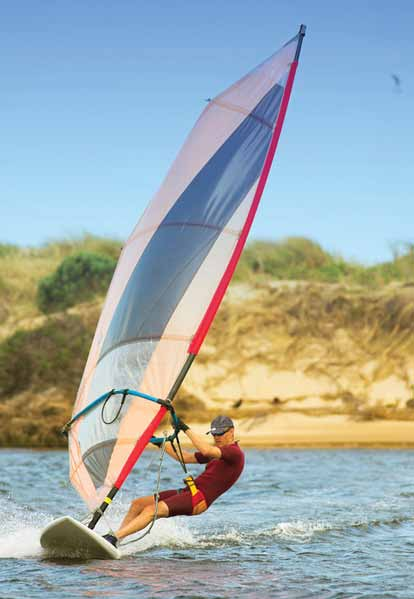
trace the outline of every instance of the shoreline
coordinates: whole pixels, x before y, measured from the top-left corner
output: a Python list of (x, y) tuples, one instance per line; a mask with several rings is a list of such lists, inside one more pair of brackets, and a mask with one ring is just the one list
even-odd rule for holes
[[(284, 412), (270, 415), (234, 419), (236, 430), (236, 439), (240, 441), (242, 447), (254, 449), (414, 449), (414, 421), (388, 420), (356, 421), (344, 415), (312, 416), (297, 412)], [(0, 446), (3, 451), (17, 450), (50, 451), (56, 450), (67, 451), (65, 446), (10, 446)], [(188, 424), (196, 433), (204, 435), (209, 427), (209, 423), (195, 423), (188, 420)], [(182, 445), (186, 447), (193, 447), (183, 433), (180, 438)], [(162, 436), (162, 430), (157, 433)]]
[[(242, 447), (246, 449), (269, 450), (332, 450), (410, 450), (414, 449), (414, 442), (397, 442), (395, 443), (387, 442), (363, 443), (365, 442), (346, 443), (338, 442), (316, 443), (304, 442), (280, 443), (264, 442), (241, 439), (237, 439)], [(0, 446), (0, 452), (31, 451), (35, 452), (54, 451), (67, 452), (67, 448), (56, 446), (52, 447), (12, 446)], [(191, 443), (181, 442), (181, 445), (186, 448), (192, 448)], [(153, 450), (150, 446), (148, 449)]]
[[(344, 415), (329, 415), (316, 417), (297, 412), (286, 412), (260, 417), (234, 420), (236, 429), (236, 437), (244, 447), (259, 448), (336, 449), (340, 448), (347, 449), (359, 448), (376, 449), (392, 448), (399, 449), (414, 449), (414, 421), (387, 420), (355, 421)], [(198, 423), (190, 424), (198, 434), (206, 432), (206, 426)]]

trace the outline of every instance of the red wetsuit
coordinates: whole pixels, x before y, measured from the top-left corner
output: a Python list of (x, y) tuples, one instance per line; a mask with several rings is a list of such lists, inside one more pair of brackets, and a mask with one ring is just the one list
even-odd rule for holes
[[(200, 452), (195, 452), (195, 456), (199, 464), (208, 463), (205, 471), (195, 479), (195, 484), (205, 500), (208, 506), (233, 485), (239, 477), (244, 467), (244, 454), (236, 442), (232, 444), (220, 448), (222, 455), (220, 459), (213, 459), (206, 457)], [(169, 509), (169, 516), (184, 515), (192, 515), (194, 506), (192, 496), (188, 488), (177, 490), (172, 490), (164, 491), (159, 494), (160, 499), (166, 503)]]

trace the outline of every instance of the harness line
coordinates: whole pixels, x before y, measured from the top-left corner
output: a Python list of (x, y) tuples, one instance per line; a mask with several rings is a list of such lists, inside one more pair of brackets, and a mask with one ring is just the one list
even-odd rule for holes
[(151, 532), (157, 518), (158, 514), (159, 495), (162, 464), (166, 451), (167, 434), (164, 430), (164, 439), (161, 448), (161, 454), (159, 463), (156, 490), (154, 494), (155, 500), (155, 510), (154, 515), (152, 521), (146, 531), (141, 535), (131, 540), (120, 543), (120, 546), (125, 546), (138, 541), (142, 539)]

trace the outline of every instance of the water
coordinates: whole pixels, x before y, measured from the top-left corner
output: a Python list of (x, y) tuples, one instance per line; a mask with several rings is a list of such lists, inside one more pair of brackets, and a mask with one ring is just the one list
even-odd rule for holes
[[(17, 451), (2, 450), (0, 454), (0, 599), (99, 597), (152, 599), (206, 598), (351, 599), (412, 599), (414, 595), (414, 511), (413, 453), (409, 451), (339, 450), (248, 450), (246, 470), (237, 485), (201, 516), (158, 521), (149, 537), (126, 547), (121, 561), (70, 561), (45, 559), (39, 544), (40, 530), (53, 518), (67, 513), (81, 518), (84, 512), (81, 502), (67, 482), (67, 457), (65, 452)], [(150, 493), (155, 483), (156, 469), (154, 464), (144, 476), (132, 475), (111, 509), (111, 523), (116, 526), (134, 496)], [(174, 488), (181, 478), (178, 464), (166, 458), (162, 488)], [(140, 460), (142, 474), (157, 454), (151, 451)]]

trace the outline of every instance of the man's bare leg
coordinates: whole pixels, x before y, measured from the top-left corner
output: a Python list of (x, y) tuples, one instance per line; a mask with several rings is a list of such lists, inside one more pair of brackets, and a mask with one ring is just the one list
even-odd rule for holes
[[(115, 534), (118, 539), (122, 539), (127, 536), (139, 531), (146, 527), (153, 519), (155, 512), (155, 502), (152, 497), (152, 506), (150, 503), (141, 509), (137, 516), (130, 518), (127, 522), (127, 519), (130, 514), (132, 507), (132, 505), (124, 521), (119, 529)], [(157, 518), (165, 518), (169, 516), (169, 512), (167, 504), (163, 501), (158, 502)]]
[(146, 506), (155, 506), (155, 502), (154, 497), (151, 495), (139, 498), (132, 501), (128, 511), (122, 522), (120, 526), (121, 529), (128, 524), (138, 516)]

